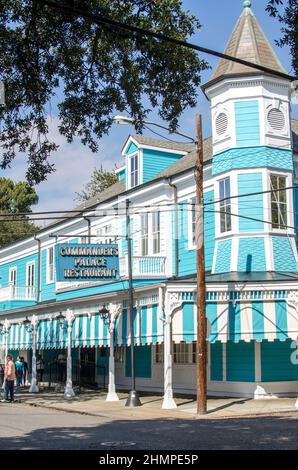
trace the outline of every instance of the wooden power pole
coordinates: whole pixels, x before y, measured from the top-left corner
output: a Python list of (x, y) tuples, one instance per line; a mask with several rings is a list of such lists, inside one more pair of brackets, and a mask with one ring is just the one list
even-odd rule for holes
[(200, 114), (196, 114), (196, 132), (197, 136), (196, 151), (197, 158), (196, 163), (196, 191), (197, 195), (196, 218), (196, 239), (197, 261), (197, 414), (202, 415), (207, 413), (207, 380), (206, 367), (207, 363), (206, 356), (206, 337), (207, 333), (206, 322), (206, 297), (205, 274), (204, 236), (204, 219), (203, 196), (203, 150), (202, 127), (202, 118)]

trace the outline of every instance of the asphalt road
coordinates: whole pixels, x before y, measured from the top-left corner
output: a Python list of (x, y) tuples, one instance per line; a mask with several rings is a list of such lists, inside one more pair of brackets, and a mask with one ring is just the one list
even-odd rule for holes
[[(290, 415), (253, 418), (229, 419), (178, 420), (174, 419), (142, 420), (114, 420), (33, 407), (21, 404), (0, 404), (0, 449), (79, 449), (106, 450), (113, 449), (172, 450), (177, 449), (181, 450), (226, 449), (238, 450), (255, 449), (298, 449), (297, 429), (298, 423), (298, 416)], [(127, 444), (121, 444), (117, 447), (109, 446), (102, 446), (101, 442), (122, 441), (136, 443), (131, 447)]]

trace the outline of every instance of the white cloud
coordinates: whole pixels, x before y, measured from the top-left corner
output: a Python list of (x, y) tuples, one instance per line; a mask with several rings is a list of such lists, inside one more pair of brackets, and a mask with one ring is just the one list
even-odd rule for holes
[[(49, 130), (49, 139), (60, 145), (59, 150), (52, 155), (50, 162), (55, 164), (56, 171), (48, 176), (47, 180), (39, 184), (36, 188), (39, 198), (39, 204), (33, 210), (67, 210), (72, 208), (77, 204), (74, 200), (76, 192), (80, 191), (84, 185), (89, 181), (94, 168), (102, 166), (107, 169), (112, 169), (121, 158), (120, 154), (123, 140), (120, 140), (117, 144), (118, 138), (111, 146), (111, 140), (107, 137), (100, 142), (100, 151), (94, 154), (77, 139), (71, 144), (67, 143), (65, 138), (60, 134), (57, 127), (59, 122), (57, 117), (52, 118), (48, 118)], [(11, 169), (3, 171), (2, 175), (11, 178), (16, 181), (25, 179), (27, 163), (26, 158), (22, 153), (12, 164)]]

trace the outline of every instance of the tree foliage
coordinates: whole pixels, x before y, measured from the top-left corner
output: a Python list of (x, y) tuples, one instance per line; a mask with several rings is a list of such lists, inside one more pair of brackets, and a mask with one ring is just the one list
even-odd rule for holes
[(14, 214), (20, 214), (26, 212), (31, 212), (31, 206), (38, 202), (38, 197), (34, 189), (26, 182), (20, 182), (14, 183), (11, 179), (0, 177), (0, 248), (7, 244), (24, 237), (24, 235), (35, 233), (39, 228), (30, 222), (26, 216), (19, 215), (11, 215)]
[(282, 35), (281, 39), (277, 41), (277, 44), (282, 47), (286, 45), (290, 47), (292, 58), (292, 66), (295, 73), (298, 77), (298, 0), (270, 0), (267, 6), (267, 10), (271, 16), (278, 18), (282, 25)]
[(95, 196), (100, 193), (114, 184), (118, 181), (118, 177), (116, 173), (106, 170), (101, 166), (99, 169), (95, 168), (92, 175), (90, 180), (83, 188), (81, 192), (76, 192), (76, 200), (83, 202)]
[[(2, 149), (2, 168), (7, 168), (12, 162), (18, 151), (25, 152), (28, 158), (27, 180), (32, 184), (40, 183), (55, 169), (48, 158), (58, 147), (49, 135), (47, 119), (52, 105), (56, 105), (60, 124), (59, 131), (71, 143), (76, 136), (95, 153), (98, 149), (98, 140), (109, 131), (115, 111), (128, 113), (135, 120), (137, 132), (142, 129), (142, 123), (152, 108), (157, 108), (160, 117), (168, 122), (172, 131), (177, 127), (179, 117), (186, 108), (195, 106), (201, 71), (208, 67), (207, 63), (199, 58), (194, 51), (152, 39), (146, 39), (115, 28), (97, 25), (80, 17), (42, 5), (32, 0), (2, 0), (0, 4), (0, 79), (4, 79), (6, 90), (6, 106), (0, 110), (0, 145)], [(101, 14), (120, 21), (170, 35), (184, 41), (201, 26), (198, 20), (187, 11), (183, 11), (181, 0), (56, 0), (56, 2), (97, 14)]]

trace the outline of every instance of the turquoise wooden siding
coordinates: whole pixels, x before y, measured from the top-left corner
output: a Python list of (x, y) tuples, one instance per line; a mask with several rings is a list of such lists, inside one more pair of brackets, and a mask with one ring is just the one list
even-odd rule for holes
[[(9, 284), (9, 269), (15, 267), (16, 267), (17, 271), (16, 285), (22, 287), (26, 287), (26, 267), (27, 263), (34, 262), (35, 264), (35, 286), (37, 289), (38, 269), (38, 258), (37, 253), (21, 258), (17, 259), (11, 262), (0, 265), (0, 283), (1, 287), (7, 287)], [(4, 311), (5, 310), (30, 306), (35, 304), (35, 301), (27, 300), (5, 300), (0, 302), (0, 310)]]
[(235, 148), (220, 153), (214, 156), (212, 163), (212, 175), (215, 176), (221, 173), (236, 169), (244, 169), (266, 167), (277, 169), (281, 169), (289, 171), (293, 171), (293, 158), (292, 151), (287, 149), (282, 149), (263, 146), (261, 147)]
[[(189, 214), (188, 210), (189, 206), (185, 205), (181, 205), (178, 211), (178, 228), (179, 262), (179, 275), (181, 276), (196, 273), (196, 257), (195, 250), (190, 250), (188, 240), (188, 216)], [(175, 254), (174, 252), (175, 248), (175, 244), (174, 239), (172, 244), (173, 248), (173, 264), (175, 259)], [(174, 229), (174, 221), (173, 224), (173, 237), (175, 232)], [(189, 201), (183, 201), (185, 204)]]
[(290, 347), (294, 344), (291, 340), (281, 342), (279, 341), (269, 342), (264, 340), (261, 344), (261, 377), (263, 382), (286, 381), (298, 381), (298, 364), (294, 363), (297, 355), (294, 348)]
[(55, 298), (55, 282), (51, 283), (47, 283), (47, 250), (45, 249), (41, 251), (41, 293), (40, 300), (43, 301), (53, 299)]
[(230, 271), (231, 259), (232, 240), (226, 240), (218, 242), (218, 246), (216, 260), (215, 273), (223, 273), (228, 272)]
[(124, 169), (122, 170), (118, 173), (118, 177), (120, 181), (125, 181), (126, 177), (126, 170)]
[[(196, 273), (196, 254), (195, 249), (190, 249), (191, 244), (189, 240), (189, 234), (190, 210), (189, 201), (185, 200), (178, 211), (178, 228), (179, 250), (179, 275), (182, 276)], [(204, 215), (204, 227), (205, 249), (205, 267), (207, 271), (211, 271), (212, 267), (215, 243), (215, 221), (214, 206), (212, 205), (208, 205)], [(204, 201), (207, 202), (214, 200), (214, 191), (209, 191), (204, 194)], [(175, 262), (175, 244), (173, 239), (172, 246), (173, 247), (172, 254), (173, 267)], [(172, 216), (172, 228), (173, 238), (175, 232), (174, 220), (175, 216), (173, 211)]]
[(287, 237), (279, 237), (275, 236), (277, 237), (272, 237), (273, 246), (274, 262), (274, 267), (275, 271), (280, 272), (297, 272), (297, 267), (295, 257), (293, 252), (291, 243)]
[(215, 342), (210, 345), (210, 379), (216, 381), (222, 381), (223, 379), (223, 346), (221, 342)]
[[(242, 216), (254, 218), (260, 220), (264, 220), (263, 197), (262, 193), (254, 196), (248, 196), (239, 198), (238, 202), (239, 206), (239, 215)], [(262, 174), (260, 173), (246, 173), (238, 175), (238, 191), (239, 195), (243, 195), (249, 193), (259, 192), (263, 191)], [(239, 228), (241, 233), (246, 232), (255, 232), (264, 230), (264, 223), (239, 217)]]
[[(294, 221), (295, 227), (298, 227), (298, 188), (296, 188), (293, 190), (294, 204)], [(295, 231), (296, 239), (296, 245), (298, 248), (298, 230)]]
[(161, 150), (159, 151), (155, 150), (143, 149), (143, 181), (144, 183), (150, 180), (181, 158), (182, 156), (181, 154), (169, 153)]
[(266, 266), (265, 247), (264, 238), (240, 238), (239, 243), (238, 266), (238, 271), (243, 272), (266, 271)]
[[(207, 271), (211, 271), (213, 262), (214, 251), (215, 245), (215, 217), (214, 209), (214, 204), (209, 204), (211, 205), (206, 206), (204, 216), (204, 233), (205, 255), (205, 268)], [(214, 200), (214, 191), (209, 191), (204, 193), (204, 202), (207, 203)]]
[(235, 102), (236, 135), (236, 145), (242, 147), (260, 145), (260, 135), (259, 112), (259, 104), (257, 100), (252, 100), (250, 101), (243, 101)]
[(250, 342), (248, 343), (244, 342), (234, 343), (229, 341), (226, 345), (227, 365), (227, 381), (244, 382), (255, 382), (255, 359), (254, 342)]
[[(151, 345), (145, 346), (135, 346), (135, 376), (141, 378), (151, 378), (152, 372), (152, 362)], [(131, 370), (130, 351), (130, 347), (126, 347), (125, 364), (125, 371), (126, 377), (131, 377)]]

